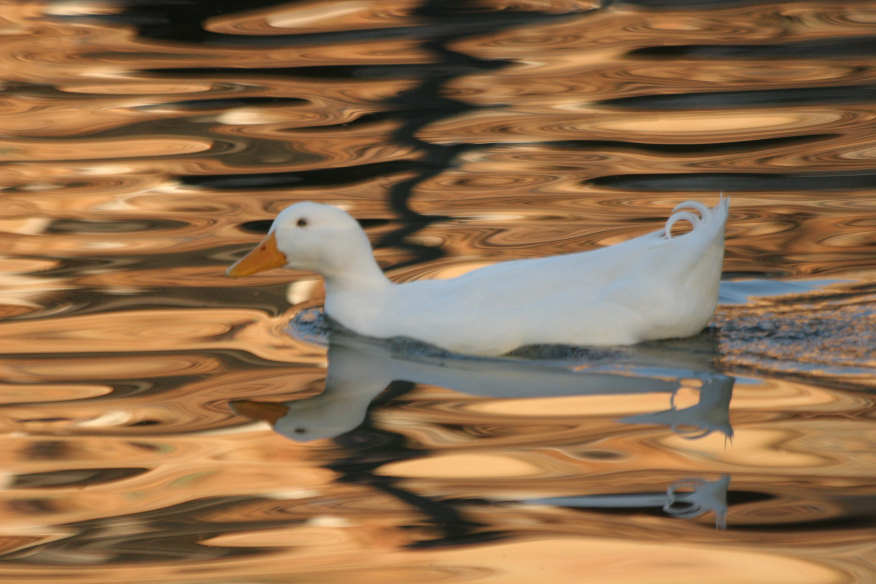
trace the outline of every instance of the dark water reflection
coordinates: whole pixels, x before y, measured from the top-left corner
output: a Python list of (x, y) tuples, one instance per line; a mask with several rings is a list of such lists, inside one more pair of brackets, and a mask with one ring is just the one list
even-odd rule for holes
[[(582, 573), (599, 582), (869, 582), (874, 575), (874, 405), (876, 173), (872, 2), (415, 2), (222, 2), (15, 3), (2, 9), (0, 55), (0, 424), (5, 439), (0, 484), (0, 581), (324, 582), (580, 582)], [(222, 271), (257, 239), (277, 210), (302, 198), (340, 204), (363, 222), (394, 280), (453, 276), (495, 261), (590, 249), (655, 230), (678, 201), (694, 198), (712, 202), (720, 190), (733, 196), (721, 303), (710, 328), (696, 339), (612, 350), (541, 346), (497, 360), (463, 359), (401, 341), (382, 343), (327, 333), (309, 320), (323, 293), (313, 275), (270, 273), (232, 282)]]

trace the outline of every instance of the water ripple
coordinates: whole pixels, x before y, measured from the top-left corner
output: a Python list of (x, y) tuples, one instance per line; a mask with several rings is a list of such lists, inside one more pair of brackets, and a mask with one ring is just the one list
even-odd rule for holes
[[(594, 2), (590, 0), (442, 2), (196, 2), (185, 1), (17, 4), (4, 8), (0, 52), (0, 243), (0, 427), (5, 439), (0, 476), (0, 579), (18, 582), (212, 581), (427, 582), (579, 580), (583, 561), (592, 580), (702, 580), (732, 572), (746, 582), (869, 581), (873, 552), (873, 310), (874, 70), (872, 66), (874, 11), (868, 2)], [(680, 199), (714, 200), (722, 190), (732, 197), (721, 304), (708, 331), (692, 340), (630, 348), (533, 347), (492, 362), (461, 359), (406, 341), (361, 346), (346, 362), (317, 315), (325, 293), (314, 274), (278, 271), (232, 282), (223, 269), (256, 243), (280, 208), (305, 199), (341, 205), (360, 220), (375, 244), (377, 259), (397, 281), (458, 275), (496, 261), (593, 249), (658, 229)]]

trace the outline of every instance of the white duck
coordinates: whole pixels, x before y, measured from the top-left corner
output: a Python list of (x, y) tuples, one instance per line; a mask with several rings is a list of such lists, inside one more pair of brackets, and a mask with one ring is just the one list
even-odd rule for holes
[[(255, 249), (228, 269), (228, 275), (238, 277), (278, 267), (315, 271), (325, 277), (325, 310), (332, 319), (361, 335), (383, 338), (402, 336), (420, 340), (457, 353), (498, 356), (525, 345), (542, 344), (599, 345), (626, 345), (648, 340), (689, 336), (698, 333), (709, 321), (717, 303), (724, 248), (724, 229), (730, 200), (723, 197), (713, 209), (692, 200), (679, 204), (662, 229), (612, 246), (591, 251), (498, 263), (453, 279), (415, 281), (398, 285), (387, 279), (375, 261), (367, 236), (354, 218), (336, 207), (310, 202), (297, 203), (283, 210), (274, 221), (268, 235)], [(689, 220), (694, 230), (672, 237), (671, 228), (678, 220)]]

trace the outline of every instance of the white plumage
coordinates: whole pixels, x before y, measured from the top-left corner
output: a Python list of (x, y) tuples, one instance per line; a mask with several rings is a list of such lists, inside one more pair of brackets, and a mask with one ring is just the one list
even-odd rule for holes
[[(326, 279), (326, 311), (333, 319), (359, 334), (381, 338), (406, 336), (455, 352), (495, 356), (529, 344), (618, 345), (697, 334), (708, 322), (717, 303), (724, 248), (724, 229), (730, 200), (723, 197), (713, 209), (693, 200), (679, 204), (662, 229), (615, 245), (591, 251), (498, 263), (449, 280), (423, 280), (395, 285), (385, 277), (373, 257), (369, 241), (356, 221), (341, 209), (311, 202), (293, 204), (278, 215), (266, 240), (248, 256), (230, 268), (229, 275), (239, 276), (281, 265), (318, 272)], [(681, 220), (688, 220), (694, 228), (684, 235), (671, 236), (672, 225)], [(275, 253), (269, 262), (263, 254)]]

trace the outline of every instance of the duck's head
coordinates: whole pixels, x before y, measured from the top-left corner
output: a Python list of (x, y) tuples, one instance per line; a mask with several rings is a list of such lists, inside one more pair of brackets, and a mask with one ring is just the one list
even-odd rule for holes
[(362, 262), (373, 262), (370, 244), (363, 230), (355, 219), (337, 207), (311, 202), (300, 202), (287, 207), (276, 217), (265, 239), (248, 254), (230, 267), (226, 273), (233, 277), (240, 277), (280, 267), (313, 271), (326, 275), (349, 271)]

